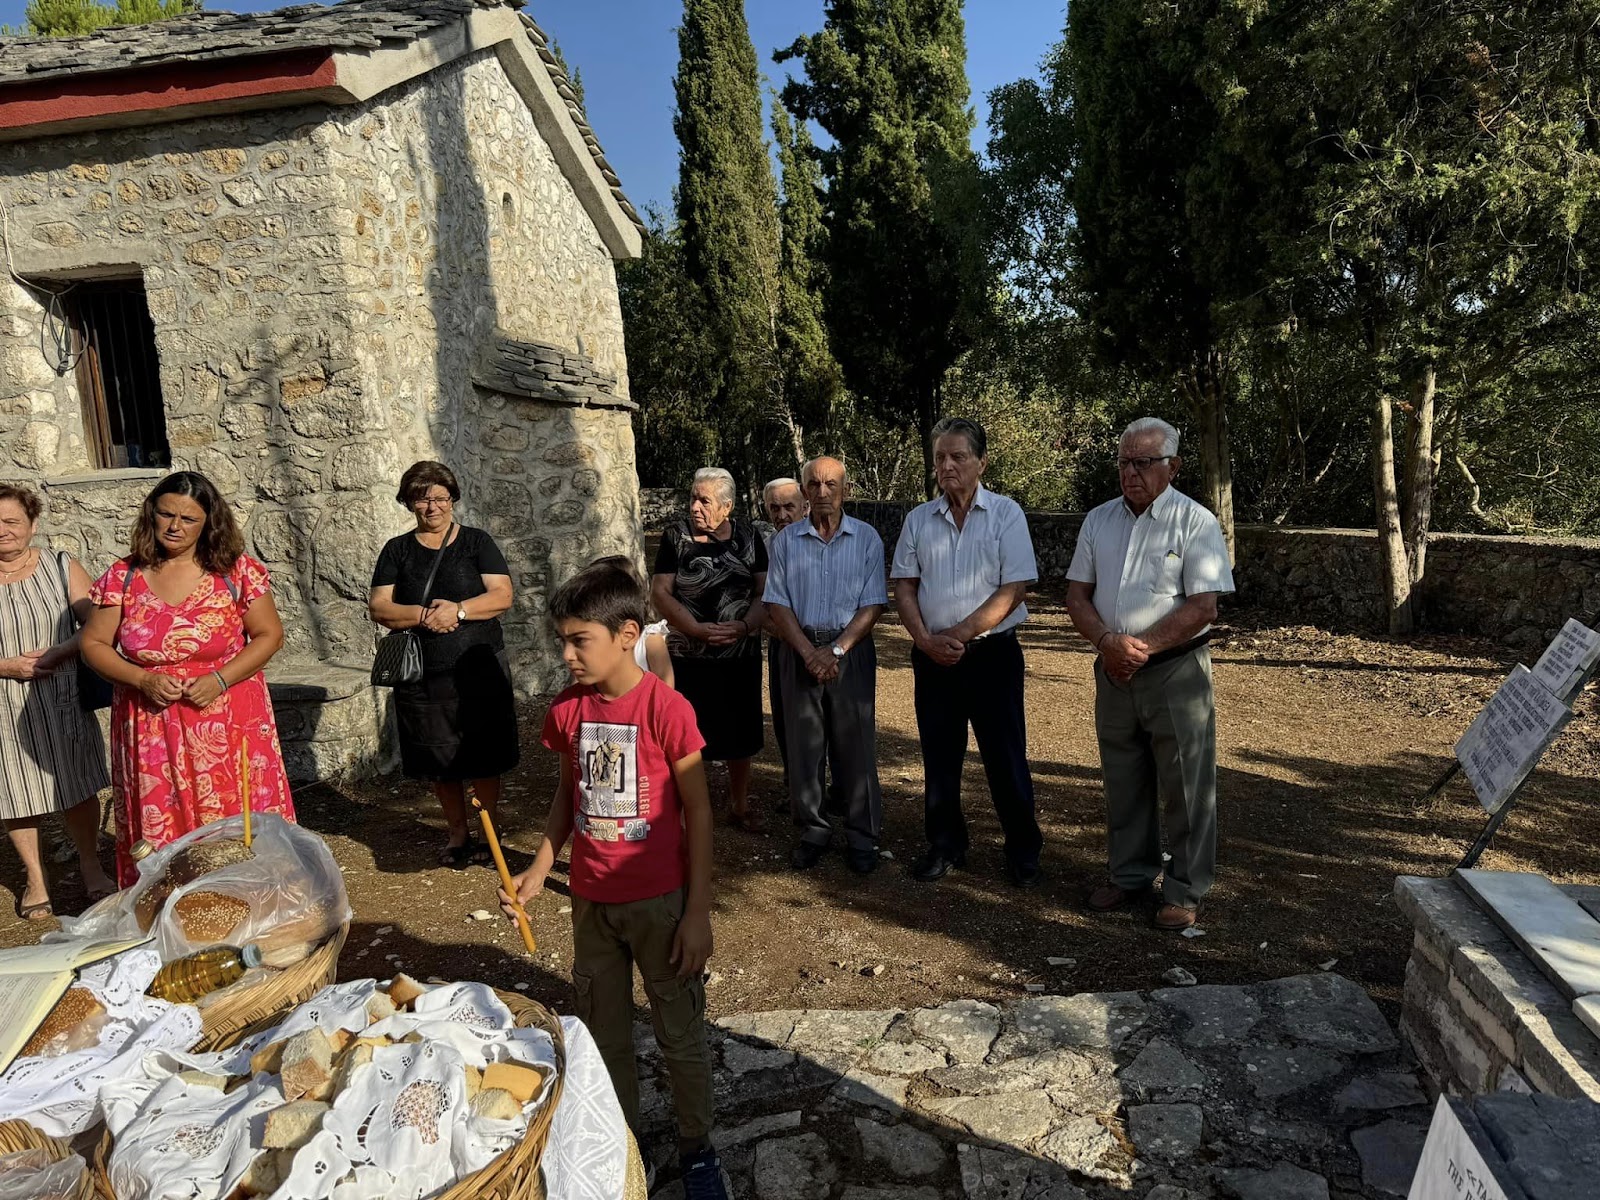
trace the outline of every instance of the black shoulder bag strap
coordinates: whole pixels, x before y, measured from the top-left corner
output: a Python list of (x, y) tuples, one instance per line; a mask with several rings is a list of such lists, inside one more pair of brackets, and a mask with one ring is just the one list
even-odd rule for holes
[(436, 553), (432, 566), (425, 582), (421, 604), (425, 611), (428, 605), (433, 585), (445, 551), (452, 543), (459, 527), (453, 522), (447, 530), (445, 538)]

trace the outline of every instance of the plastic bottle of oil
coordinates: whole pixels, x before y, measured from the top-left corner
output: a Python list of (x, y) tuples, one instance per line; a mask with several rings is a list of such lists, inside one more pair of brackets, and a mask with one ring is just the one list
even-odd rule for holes
[(147, 991), (148, 996), (175, 1003), (187, 1003), (234, 983), (249, 969), (261, 965), (262, 957), (259, 947), (252, 944), (242, 947), (214, 946), (168, 963), (161, 968)]

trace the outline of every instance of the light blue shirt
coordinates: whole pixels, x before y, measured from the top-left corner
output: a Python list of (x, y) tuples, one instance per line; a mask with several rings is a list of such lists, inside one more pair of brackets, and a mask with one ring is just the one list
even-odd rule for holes
[(1085, 518), (1067, 574), (1069, 581), (1094, 584), (1093, 604), (1102, 621), (1118, 633), (1141, 636), (1193, 595), (1235, 591), (1226, 544), (1215, 516), (1194, 500), (1169, 486), (1137, 517), (1121, 496), (1094, 509)]
[[(1024, 512), (1015, 501), (979, 486), (963, 526), (958, 529), (947, 498), (942, 496), (910, 511), (902, 528), (891, 569), (893, 579), (918, 579), (918, 604), (928, 630), (936, 633), (961, 623), (1005, 584), (1036, 581), (1038, 575), (1035, 555)], [(990, 632), (1001, 633), (1019, 626), (1028, 616), (1025, 604), (1020, 604)]]
[(827, 631), (843, 630), (863, 607), (887, 604), (883, 543), (874, 528), (855, 518), (845, 515), (831, 540), (824, 541), (809, 518), (798, 520), (776, 533), (768, 545), (769, 560), (764, 601), (791, 609), (802, 628)]

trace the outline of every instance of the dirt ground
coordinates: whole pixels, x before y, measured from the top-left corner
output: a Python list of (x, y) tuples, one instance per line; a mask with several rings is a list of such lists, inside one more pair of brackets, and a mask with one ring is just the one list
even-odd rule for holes
[[(719, 826), (711, 1008), (716, 1012), (808, 1007), (873, 1008), (925, 1005), (956, 997), (1016, 998), (1031, 984), (1056, 992), (1155, 988), (1165, 970), (1180, 965), (1206, 983), (1242, 983), (1330, 967), (1364, 984), (1394, 1016), (1411, 936), (1389, 897), (1396, 874), (1444, 875), (1458, 861), (1485, 817), (1459, 778), (1430, 812), (1412, 804), (1451, 759), (1451, 747), (1514, 661), (1504, 649), (1462, 638), (1422, 638), (1411, 644), (1266, 624), (1235, 611), (1214, 651), (1219, 733), (1220, 878), (1202, 913), (1203, 938), (1186, 939), (1156, 932), (1136, 913), (1091, 914), (1081, 897), (1103, 872), (1103, 813), (1092, 721), (1091, 657), (1057, 600), (1043, 598), (1024, 630), (1031, 746), (1045, 847), (1043, 888), (1019, 893), (1002, 879), (999, 834), (974, 748), (964, 782), (974, 839), (969, 867), (932, 886), (911, 880), (906, 867), (922, 849), (921, 769), (912, 708), (908, 636), (891, 618), (880, 628), (879, 749), (886, 812), (882, 870), (865, 880), (850, 873), (837, 853), (805, 875), (788, 869), (792, 830), (772, 806), (780, 797), (781, 775), (772, 745), (757, 764), (756, 787), (769, 830), (759, 836)], [(340, 966), (341, 977), (385, 976), (398, 966), (417, 977), (470, 978), (513, 987), (568, 1011), (571, 940), (563, 875), (533, 908), (540, 953), (530, 959), (505, 921), (472, 921), (472, 910), (495, 909), (492, 867), (457, 872), (434, 866), (443, 820), (425, 788), (399, 779), (302, 789), (295, 797), (302, 822), (325, 836), (344, 871), (355, 916)], [(1545, 872), (1559, 882), (1599, 883), (1600, 706), (1593, 689), (1539, 770), (1482, 865)], [(535, 745), (542, 705), (524, 713), (525, 763), (509, 783), (501, 824), (514, 871), (532, 858), (555, 778), (554, 758)], [(27, 943), (43, 930), (16, 918), (9, 898), (0, 912), (0, 946)], [(82, 887), (56, 866), (59, 907), (75, 912)], [(23, 882), (14, 855), (0, 855), (0, 886), (15, 895)]]

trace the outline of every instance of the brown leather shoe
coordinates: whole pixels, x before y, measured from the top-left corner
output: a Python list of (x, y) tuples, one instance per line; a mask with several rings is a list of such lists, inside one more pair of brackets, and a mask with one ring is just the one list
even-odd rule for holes
[(1137, 893), (1129, 891), (1109, 881), (1092, 890), (1087, 897), (1088, 906), (1093, 910), (1099, 912), (1108, 912), (1131, 902), (1137, 898)]
[(1156, 928), (1165, 931), (1180, 932), (1195, 925), (1198, 918), (1198, 909), (1167, 903), (1163, 903), (1154, 915), (1152, 922)]

